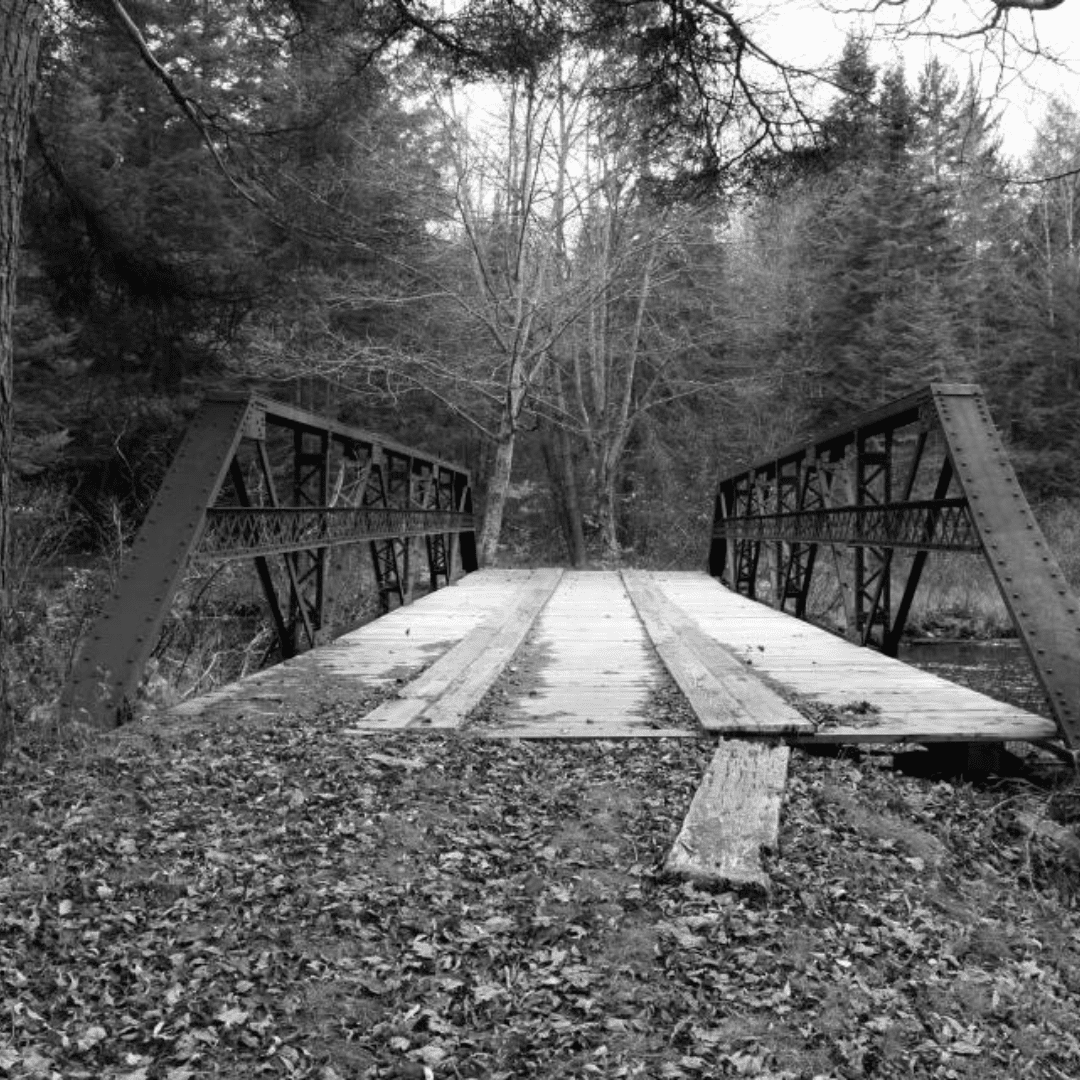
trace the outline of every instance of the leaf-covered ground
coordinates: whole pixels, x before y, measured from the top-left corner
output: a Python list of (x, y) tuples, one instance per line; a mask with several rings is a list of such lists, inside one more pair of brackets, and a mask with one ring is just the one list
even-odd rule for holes
[(660, 877), (659, 869), (712, 751), (706, 740), (531, 744), (448, 736), (346, 737), (340, 730), (370, 702), (278, 719), (213, 718), (140, 728), (33, 759), (16, 757), (0, 775), (0, 1076), (165, 1080), (211, 1077), (483, 1077), (1075, 1077), (1080, 1075), (1080, 928), (1075, 902), (1078, 870), (1034, 824), (1049, 810), (1063, 839), (1075, 810), (1071, 796), (1016, 779), (971, 786), (893, 773), (884, 758), (825, 760), (795, 752), (770, 896), (705, 891)]

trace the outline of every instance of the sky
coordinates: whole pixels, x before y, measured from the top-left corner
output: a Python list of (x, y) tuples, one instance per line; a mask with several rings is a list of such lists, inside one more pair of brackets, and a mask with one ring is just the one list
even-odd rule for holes
[[(1051, 93), (1059, 93), (1080, 103), (1080, 0), (1065, 0), (1057, 9), (1033, 14), (1017, 10), (1009, 12), (1009, 25), (1019, 39), (1058, 56), (1060, 63), (1033, 57), (1013, 46), (1005, 62), (978, 37), (952, 43), (915, 37), (899, 44), (878, 43), (872, 55), (879, 64), (887, 65), (900, 56), (912, 81), (932, 50), (965, 81), (969, 70), (974, 72), (1000, 112), (1005, 153), (1019, 161), (1031, 147), (1035, 126)], [(847, 27), (874, 30), (874, 24), (864, 16), (831, 14), (821, 0), (749, 0), (739, 10), (753, 12), (755, 40), (772, 50), (776, 57), (820, 70), (839, 55)], [(991, 6), (988, 0), (938, 0), (933, 9), (936, 29), (971, 29)]]

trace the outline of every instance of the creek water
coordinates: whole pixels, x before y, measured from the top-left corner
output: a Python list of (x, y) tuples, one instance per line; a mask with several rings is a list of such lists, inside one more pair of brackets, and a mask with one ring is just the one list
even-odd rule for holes
[(915, 666), (998, 699), (1049, 717), (1046, 700), (1035, 678), (1029, 661), (1019, 641), (1014, 639), (997, 640), (970, 640), (916, 641), (902, 644), (899, 655), (900, 659)]

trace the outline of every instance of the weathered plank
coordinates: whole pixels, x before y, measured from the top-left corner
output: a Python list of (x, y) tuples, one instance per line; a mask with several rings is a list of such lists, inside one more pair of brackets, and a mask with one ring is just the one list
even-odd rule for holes
[(532, 624), (557, 587), (563, 572), (557, 569), (537, 570), (520, 585), (503, 610), (471, 631), (426, 671), (403, 689), (398, 699), (386, 702), (371, 712), (349, 731), (358, 734), (411, 727), (436, 728), (456, 728), (496, 679), (517, 650)]
[(873, 710), (861, 716), (839, 716), (836, 723), (824, 724), (807, 742), (1035, 741), (1055, 737), (1057, 730), (1053, 721), (988, 697), (849, 642), (825, 631), (732, 593), (707, 575), (698, 573), (657, 572), (650, 577), (662, 594), (683, 610), (700, 631), (730, 651), (743, 664), (795, 698), (843, 712), (845, 706), (866, 701)]
[(767, 734), (812, 732), (811, 723), (745, 666), (702, 632), (650, 582), (648, 575), (640, 571), (622, 571), (623, 582), (657, 651), (690, 704), (703, 728), (712, 732), (737, 732)]
[(706, 884), (768, 887), (768, 880), (761, 863), (761, 851), (776, 848), (781, 807), (790, 751), (787, 745), (761, 740), (726, 739), (721, 742), (692, 801), (684, 822), (664, 865), (666, 872)]
[(476, 725), (475, 733), (486, 737), (547, 738), (608, 738), (685, 736), (698, 734), (698, 729), (684, 730), (669, 724), (658, 728), (648, 715), (652, 688), (661, 682), (662, 669), (618, 573), (607, 571), (568, 572), (542, 614), (518, 663), (530, 675), (506, 704), (504, 720), (497, 725)]
[(257, 701), (266, 705), (262, 712), (274, 712), (290, 708), (319, 692), (332, 690), (345, 699), (351, 692), (405, 682), (454, 646), (473, 629), (499, 616), (535, 572), (527, 570), (487, 570), (467, 575), (451, 587), (442, 588), (339, 637), (331, 643), (182, 703), (169, 711), (175, 717), (196, 716), (211, 709), (244, 708)]

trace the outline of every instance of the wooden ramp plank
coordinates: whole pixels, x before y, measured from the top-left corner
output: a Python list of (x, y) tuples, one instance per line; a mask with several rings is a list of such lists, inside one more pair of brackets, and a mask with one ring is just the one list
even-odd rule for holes
[(761, 863), (761, 851), (776, 848), (782, 797), (785, 787), (790, 750), (786, 744), (760, 740), (726, 739), (721, 741), (694, 798), (665, 864), (666, 872), (705, 884), (768, 887), (768, 880)]
[(535, 572), (527, 570), (485, 570), (467, 575), (449, 587), (441, 588), (337, 638), (333, 642), (173, 707), (168, 714), (180, 717), (198, 715), (215, 708), (239, 707), (262, 701), (270, 713), (330, 687), (345, 700), (351, 690), (377, 688), (408, 679), (450, 649), (477, 626), (504, 610), (509, 600)]
[(811, 723), (752, 672), (697, 628), (687, 616), (662, 594), (642, 571), (628, 570), (622, 572), (623, 582), (657, 651), (690, 704), (703, 728), (712, 732), (769, 734), (813, 732)]
[[(702, 572), (655, 572), (650, 577), (662, 594), (682, 610), (701, 631), (775, 686), (810, 704), (838, 711), (838, 716), (805, 740), (809, 742), (1036, 741), (1056, 737), (1057, 727), (1051, 720), (996, 700), (837, 637), (830, 633), (733, 593)], [(845, 708), (864, 701), (874, 708), (863, 715), (844, 715)]]
[(348, 733), (362, 734), (413, 727), (434, 728), (452, 728), (460, 725), (469, 711), (477, 704), (520, 646), (529, 629), (559, 584), (563, 571), (557, 568), (534, 571), (527, 581), (518, 584), (513, 595), (508, 596), (503, 610), (471, 631), (427, 670), (403, 689), (398, 699), (383, 703), (350, 729)]
[(1052, 723), (1032, 714), (1021, 715), (992, 711), (982, 714), (970, 712), (960, 713), (955, 712), (933, 713), (925, 709), (916, 709), (904, 714), (892, 712), (882, 718), (874, 716), (854, 718), (848, 722), (826, 723), (809, 736), (792, 736), (792, 742), (810, 744), (833, 743), (880, 743), (989, 742), (1033, 741), (1052, 738), (1057, 732)]

